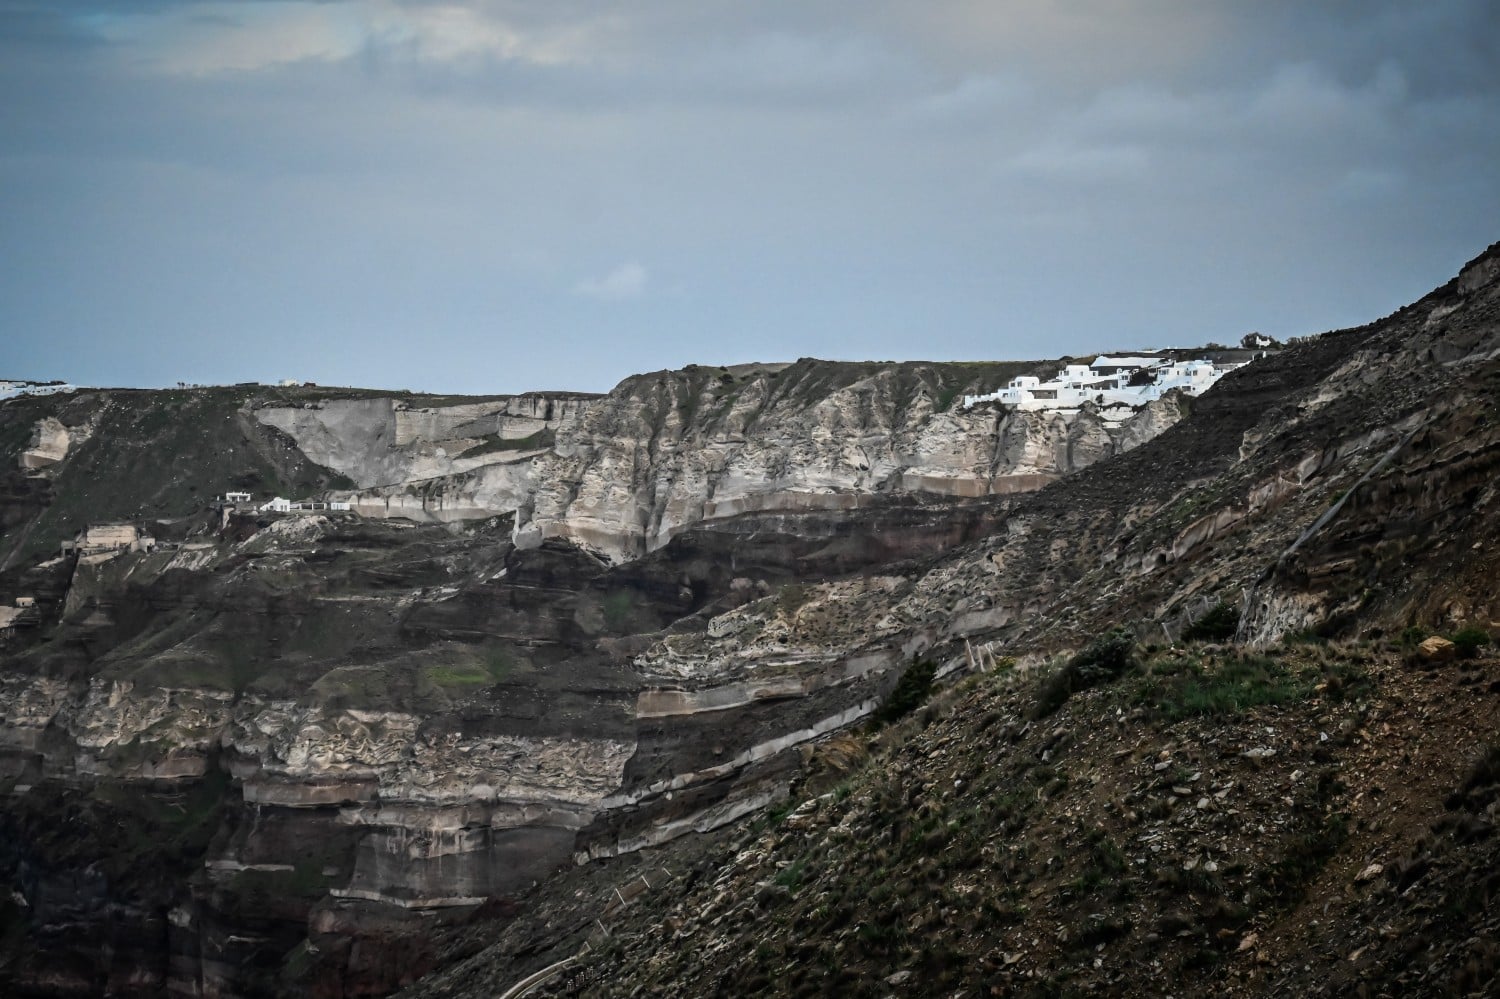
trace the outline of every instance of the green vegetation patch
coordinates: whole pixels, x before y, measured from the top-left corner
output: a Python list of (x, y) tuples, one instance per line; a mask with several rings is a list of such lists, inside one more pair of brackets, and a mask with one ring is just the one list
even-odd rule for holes
[(483, 663), (471, 663), (461, 664), (445, 663), (427, 665), (425, 673), (427, 680), (436, 685), (444, 687), (474, 687), (487, 685), (493, 681), (492, 675)]
[(1479, 627), (1471, 625), (1460, 630), (1454, 634), (1452, 640), (1456, 648), (1457, 655), (1464, 659), (1472, 659), (1476, 657), (1480, 648), (1490, 645), (1492, 641), (1491, 637), (1487, 631)]
[(1205, 660), (1193, 655), (1169, 654), (1147, 665), (1135, 696), (1137, 703), (1152, 707), (1169, 721), (1192, 717), (1232, 717), (1258, 706), (1289, 703), (1310, 695), (1315, 688), (1315, 674), (1295, 673), (1273, 658), (1251, 654), (1240, 654), (1214, 660)]
[(1062, 666), (1054, 670), (1042, 681), (1033, 711), (1033, 718), (1044, 718), (1054, 713), (1077, 691), (1104, 684), (1121, 676), (1135, 664), (1135, 637), (1126, 629), (1115, 629), (1097, 639)]
[(515, 438), (505, 438), (495, 435), (486, 439), (479, 444), (463, 452), (461, 456), (467, 458), (492, 453), (539, 450), (552, 447), (556, 440), (555, 429), (543, 428), (523, 437)]

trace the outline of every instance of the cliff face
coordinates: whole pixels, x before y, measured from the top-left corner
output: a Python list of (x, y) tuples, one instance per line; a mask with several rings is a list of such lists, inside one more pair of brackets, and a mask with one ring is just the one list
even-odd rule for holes
[[(1499, 633), (1493, 508), (1500, 457), (1492, 404), (1500, 385), (1500, 244), (1426, 298), (1372, 325), (1317, 337), (1228, 376), (1165, 433), (1038, 492), (989, 500), (995, 528), (974, 542), (797, 591), (790, 615), (770, 618), (753, 606), (713, 619), (701, 633), (666, 636), (647, 653), (655, 668), (687, 677), (773, 663), (780, 639), (839, 650), (886, 642), (931, 659), (938, 672), (983, 671), (894, 733), (829, 740), (809, 751), (808, 778), (767, 822), (693, 851), (675, 846), (645, 873), (618, 864), (614, 886), (650, 882), (628, 902), (608, 901), (609, 884), (576, 879), (583, 912), (542, 891), (533, 901), (547, 921), (519, 917), (505, 929), (467, 938), (473, 957), (412, 990), (414, 995), (469, 995), (565, 958), (549, 994), (883, 994), (918, 981), (947, 990), (1043, 996), (1064, 982), (1113, 994), (1492, 994), (1500, 977), (1491, 941), (1500, 916), (1483, 880), (1494, 865), (1496, 657), (1452, 664), (1424, 660), (1406, 644), (1412, 631)], [(1174, 644), (1191, 625), (1222, 604), (1242, 645)], [(1046, 659), (1081, 647), (1119, 625), (1126, 628), (1122, 658)]]
[[(718, 519), (637, 561), (616, 566), (560, 538), (515, 547), (510, 517), (450, 525), (339, 514), (276, 518), (188, 509), (144, 525), (162, 538), (158, 549), (33, 559), (0, 576), (0, 596), (35, 598), (29, 629), (8, 628), (0, 714), (0, 773), (15, 805), (0, 822), (0, 865), (20, 894), (5, 916), (17, 928), (3, 965), (7, 987), (44, 994), (159, 993), (278, 994), (287, 990), (382, 993), (426, 969), (436, 957), (424, 940), (433, 923), (470, 915), (478, 905), (506, 907), (559, 866), (634, 852), (733, 821), (784, 794), (800, 746), (864, 716), (891, 683), (903, 652), (885, 640), (857, 649), (793, 638), (774, 584), (843, 573), (976, 538), (993, 525), (993, 511), (901, 496), (870, 496), (863, 511)], [(214, 449), (244, 433), (247, 470), (212, 476), (231, 485), (297, 485), (284, 471), (315, 463), (287, 446), (296, 431), (336, 475), (406, 474), (432, 445), (421, 434), (540, 435), (562, 407), (515, 414), (515, 400), (426, 407), (415, 426), (391, 400), (314, 398), (296, 406), (259, 406), (242, 396), (215, 400), (228, 425), (198, 430)], [(741, 660), (684, 671), (651, 637), (671, 625), (697, 631), (727, 613), (739, 628), (748, 605), (775, 633), (775, 666)], [(113, 477), (119, 453), (78, 449), (42, 471), (51, 503), (30, 520), (66, 529), (58, 505), (91, 508), (71, 461)], [(150, 397), (139, 394), (70, 401), (100, 425), (150, 426)], [(170, 465), (140, 487), (207, 496), (214, 481), (174, 481)], [(120, 447), (141, 472), (155, 452), (147, 441)], [(100, 496), (100, 520), (123, 513)], [(114, 832), (122, 822), (139, 831), (121, 841)], [(90, 942), (114, 933), (109, 950)]]
[[(0, 510), (11, 566), (0, 573), (0, 598), (32, 597), (23, 627), (7, 628), (0, 679), (1, 870), (16, 893), (5, 904), (0, 983), (37, 994), (383, 994), (453, 957), (444, 926), (478, 918), (508, 934), (484, 987), (577, 951), (599, 914), (572, 894), (621, 870), (687, 869), (698, 843), (793, 792), (806, 766), (861, 738), (840, 735), (880, 707), (916, 656), (931, 661), (940, 678), (1015, 657), (1022, 669), (1118, 624), (1162, 642), (1220, 602), (1242, 609), (1242, 638), (1264, 644), (1303, 628), (1348, 635), (1495, 619), (1492, 569), (1495, 438), (1488, 413), (1500, 373), (1494, 252), (1421, 302), (1369, 327), (1319, 337), (1234, 373), (1191, 403), (1166, 399), (1113, 426), (1087, 410), (1068, 417), (951, 408), (963, 391), (994, 386), (1033, 366), (799, 363), (638, 375), (605, 397), (535, 396), (456, 400), (320, 390), (102, 394), (0, 405), (0, 436), (11, 457)], [(277, 517), (210, 512), (199, 497), (233, 487), (300, 497), (330, 487), (354, 498), (356, 513)], [(51, 543), (85, 521), (135, 520), (162, 540), (157, 550), (53, 558)], [(962, 725), (1006, 725), (1033, 760), (1058, 749), (1051, 732), (1026, 726), (1025, 689), (967, 710)], [(938, 778), (924, 772), (890, 793), (908, 801)], [(978, 746), (982, 737), (958, 728), (943, 735)]]
[(1031, 490), (1148, 438), (1176, 421), (1176, 402), (1152, 404), (1122, 426), (1109, 426), (1093, 414), (1007, 414), (992, 407), (945, 408), (958, 377), (935, 366), (886, 366), (867, 371), (800, 361), (779, 371), (645, 376), (627, 381), (560, 435), (557, 450), (538, 461), (537, 490), (522, 527), (544, 537), (569, 537), (620, 559), (656, 549), (689, 524), (753, 511), (851, 509), (870, 495), (913, 493), (973, 497)]
[[(311, 460), (346, 475), (360, 489), (387, 489), (524, 461), (546, 450), (559, 428), (575, 422), (593, 399), (578, 395), (530, 395), (448, 405), (422, 405), (422, 399), (333, 399), (290, 407), (259, 407), (254, 418), (287, 434)], [(500, 497), (487, 507), (475, 507), (465, 516), (486, 516), (513, 508)], [(437, 519), (460, 519), (463, 511), (440, 511), (431, 511)]]
[[(211, 520), (193, 539), (149, 553), (116, 552), (72, 562), (51, 629), (13, 639), (0, 698), (0, 770), (17, 806), (0, 823), (0, 859), (26, 903), (8, 917), (30, 929), (4, 967), (13, 987), (53, 995), (99, 991), (264, 994), (349, 986), (384, 992), (432, 965), (427, 929), (482, 904), (508, 905), (559, 866), (624, 855), (723, 825), (784, 795), (800, 746), (863, 717), (892, 682), (905, 653), (883, 632), (854, 648), (807, 630), (821, 612), (832, 636), (847, 609), (879, 598), (894, 581), (854, 582), (798, 602), (771, 594), (772, 581), (861, 570), (899, 547), (957, 543), (987, 530), (987, 513), (899, 503), (795, 534), (777, 519), (676, 541), (650, 559), (616, 568), (562, 541), (518, 551), (504, 520), (463, 531), (339, 517)], [(742, 642), (736, 655), (711, 659), (694, 650), (691, 638), (650, 637), (674, 621)], [(88, 940), (121, 918), (133, 929), (108, 952), (85, 946), (66, 926), (90, 927)], [(142, 833), (116, 842), (111, 831), (126, 820)], [(70, 816), (66, 840), (50, 833), (60, 816)], [(73, 874), (93, 864), (86, 885)]]
[(569, 538), (618, 562), (657, 549), (690, 524), (754, 511), (847, 510), (871, 496), (909, 493), (969, 497), (1028, 491), (1152, 438), (1181, 417), (1177, 400), (1156, 401), (1122, 423), (1108, 423), (1089, 410), (1074, 414), (1007, 414), (990, 405), (964, 411), (953, 404), (964, 391), (998, 384), (1031, 365), (853, 364), (805, 360), (793, 364), (700, 368), (632, 377), (602, 398), (528, 396), (482, 404), (416, 408), (393, 400), (374, 399), (255, 410), (255, 418), (288, 434), (312, 460), (350, 477), (361, 489), (352, 499), (361, 514), (454, 521), (518, 512), (517, 540), (528, 545), (550, 537)]

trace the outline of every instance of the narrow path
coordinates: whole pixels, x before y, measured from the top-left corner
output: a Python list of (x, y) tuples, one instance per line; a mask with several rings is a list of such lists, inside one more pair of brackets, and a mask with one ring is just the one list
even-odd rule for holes
[(554, 977), (568, 966), (583, 957), (591, 949), (587, 941), (581, 950), (577, 953), (545, 967), (531, 974), (500, 995), (498, 999), (519, 999), (529, 993), (532, 989)]
[[(520, 999), (532, 990), (555, 977), (569, 966), (586, 956), (593, 948), (586, 939), (581, 949), (576, 953), (547, 966), (529, 975), (499, 995), (497, 999)], [(604, 937), (608, 938), (610, 933), (603, 920), (628, 905), (641, 895), (657, 889), (643, 873), (623, 884), (630, 889), (628, 895), (617, 886), (613, 891), (614, 899), (608, 900), (600, 911), (596, 921)], [(672, 873), (664, 867), (660, 871), (667, 875), (667, 882), (672, 880)], [(644, 890), (632, 887), (637, 879), (644, 885)]]

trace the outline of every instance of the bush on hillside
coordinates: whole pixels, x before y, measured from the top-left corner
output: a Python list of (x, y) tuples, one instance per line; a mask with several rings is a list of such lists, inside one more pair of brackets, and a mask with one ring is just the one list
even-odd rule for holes
[(1116, 628), (1097, 639), (1062, 666), (1054, 671), (1042, 682), (1033, 712), (1033, 718), (1044, 718), (1056, 712), (1074, 692), (1105, 683), (1117, 678), (1134, 665), (1135, 640), (1132, 633), (1122, 628)]
[(931, 692), (937, 665), (933, 660), (914, 659), (905, 671), (895, 687), (874, 715), (876, 725), (885, 725), (900, 719), (913, 711), (925, 701)]
[(1426, 628), (1413, 624), (1403, 629), (1399, 637), (1400, 644), (1403, 649), (1412, 650), (1418, 646), (1428, 637), (1429, 633)]
[(1191, 624), (1181, 636), (1187, 641), (1203, 641), (1220, 642), (1232, 639), (1237, 631), (1240, 620), (1239, 612), (1227, 603), (1221, 601)]
[(1458, 631), (1452, 638), (1458, 657), (1465, 659), (1472, 659), (1476, 657), (1480, 648), (1491, 644), (1492, 640), (1488, 632), (1479, 627), (1471, 625)]

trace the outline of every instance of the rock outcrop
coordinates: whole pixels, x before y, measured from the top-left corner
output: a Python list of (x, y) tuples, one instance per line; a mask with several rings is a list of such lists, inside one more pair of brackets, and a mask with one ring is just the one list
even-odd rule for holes
[(57, 463), (67, 456), (72, 440), (69, 430), (62, 422), (53, 417), (45, 417), (36, 424), (29, 447), (20, 453), (19, 466), (24, 469), (40, 469)]

